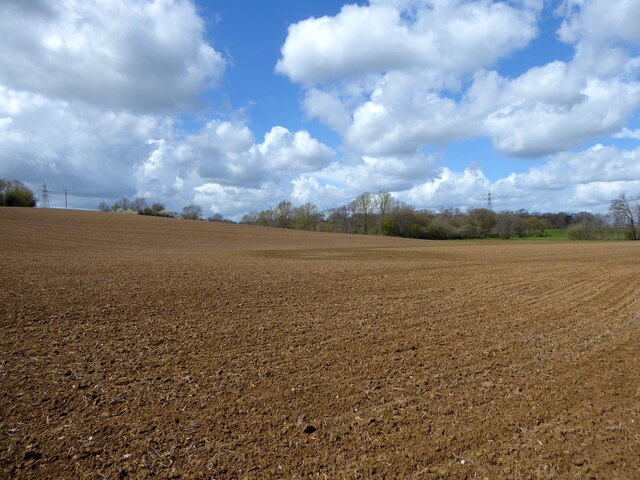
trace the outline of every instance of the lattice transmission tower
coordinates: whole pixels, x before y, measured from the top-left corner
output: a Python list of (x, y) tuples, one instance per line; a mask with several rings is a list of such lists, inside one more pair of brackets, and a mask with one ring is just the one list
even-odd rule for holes
[(489, 210), (493, 210), (493, 196), (491, 192), (492, 191), (488, 191), (486, 198), (486, 208)]
[(41, 208), (50, 208), (49, 197), (49, 192), (46, 183), (43, 183), (40, 188), (40, 204)]

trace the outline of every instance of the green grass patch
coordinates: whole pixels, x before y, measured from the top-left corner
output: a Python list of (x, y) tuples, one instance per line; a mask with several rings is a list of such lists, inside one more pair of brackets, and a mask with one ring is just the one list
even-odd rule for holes
[(557, 241), (564, 241), (569, 240), (566, 229), (550, 229), (545, 232), (546, 233), (544, 237), (537, 236), (517, 237), (513, 237), (509, 240), (522, 241), (534, 241), (538, 242)]

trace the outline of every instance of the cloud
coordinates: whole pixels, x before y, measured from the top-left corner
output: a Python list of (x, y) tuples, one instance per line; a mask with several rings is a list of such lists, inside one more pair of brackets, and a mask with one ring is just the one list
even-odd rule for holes
[(375, 192), (380, 191), (402, 192), (410, 188), (416, 183), (432, 177), (437, 172), (433, 156), (418, 153), (408, 155), (386, 156), (355, 156), (341, 159), (341, 162), (333, 162), (321, 169), (298, 176), (291, 181), (293, 188), (291, 195), (293, 199), (300, 203), (313, 202), (323, 208), (335, 207), (349, 202), (356, 196), (365, 191)]
[(69, 187), (75, 195), (97, 197), (114, 197), (132, 191), (128, 181), (133, 174), (137, 162), (146, 155), (145, 140), (151, 136), (168, 134), (173, 128), (173, 121), (168, 117), (135, 114), (124, 112), (106, 112), (92, 107), (70, 104), (64, 101), (51, 100), (41, 95), (10, 90), (0, 85), (0, 116), (3, 120), (0, 129), (0, 177), (17, 178), (35, 185), (44, 181), (61, 189)]
[(355, 151), (368, 155), (384, 155), (405, 154), (416, 151), (424, 144), (442, 145), (453, 140), (468, 137), (477, 131), (477, 123), (472, 121), (454, 100), (440, 95), (430, 88), (423, 88), (422, 75), (399, 72), (393, 72), (384, 76), (367, 101), (355, 109), (352, 122), (345, 132), (344, 139), (346, 144)]
[(307, 84), (320, 83), (343, 77), (350, 77), (383, 71), (410, 69), (417, 67), (446, 72), (469, 73), (492, 63), (514, 50), (524, 46), (536, 35), (536, 16), (538, 8), (514, 8), (508, 4), (483, 1), (421, 1), (388, 2), (376, 1), (367, 6), (347, 5), (334, 17), (311, 18), (290, 26), (276, 70), (296, 82)]
[(292, 132), (282, 126), (274, 126), (259, 143), (244, 121), (210, 119), (201, 126), (185, 130), (175, 114), (193, 106), (199, 95), (219, 82), (226, 62), (205, 38), (205, 25), (191, 0), (83, 2), (77, 0), (20, 2), (11, 0), (0, 3), (0, 135), (0, 176), (21, 179), (34, 186), (46, 181), (54, 191), (66, 188), (84, 207), (95, 207), (98, 199), (111, 200), (122, 195), (138, 195), (163, 202), (175, 209), (198, 200), (211, 203), (203, 206), (235, 215), (253, 203), (289, 194), (291, 178), (325, 168), (336, 154), (305, 131)]
[[(326, 123), (343, 141), (335, 149), (318, 141), (306, 128), (288, 129), (276, 122), (257, 138), (246, 119), (196, 117), (198, 97), (220, 81), (227, 63), (209, 41), (204, 22), (191, 0), (124, 1), (34, 0), (6, 0), (0, 4), (0, 176), (21, 179), (34, 186), (45, 181), (58, 191), (67, 188), (89, 208), (122, 195), (143, 195), (178, 210), (188, 203), (199, 203), (208, 212), (237, 217), (249, 210), (264, 209), (287, 197), (301, 203), (310, 201), (327, 208), (347, 203), (363, 191), (387, 190), (419, 207), (482, 206), (488, 189), (495, 191), (497, 208), (574, 209), (605, 209), (608, 201), (624, 190), (632, 194), (640, 178), (638, 151), (604, 146), (585, 148), (595, 140), (605, 142), (604, 136), (638, 139), (638, 132), (629, 123), (640, 107), (640, 60), (638, 56), (637, 1), (566, 0), (558, 10), (562, 23), (558, 36), (574, 48), (573, 58), (544, 63), (510, 76), (502, 66), (518, 48), (526, 56), (529, 43), (536, 37), (542, 2), (537, 0), (371, 0), (368, 5), (347, 5), (336, 16), (309, 19), (290, 26), (276, 70), (302, 85), (301, 105), (308, 118)], [(491, 179), (478, 167), (461, 171), (438, 167), (424, 145), (440, 145), (475, 137), (487, 137), (502, 154), (524, 158), (549, 157), (536, 162), (526, 171)]]
[(595, 182), (577, 185), (567, 201), (568, 205), (581, 206), (580, 210), (585, 210), (589, 211), (595, 209), (606, 213), (606, 207), (610, 204), (613, 199), (617, 198), (620, 194), (634, 192), (633, 195), (640, 193), (640, 180), (634, 180), (630, 181), (608, 182)]
[(614, 137), (617, 138), (623, 139), (628, 138), (633, 139), (640, 140), (640, 129), (638, 129), (632, 130), (626, 127), (624, 127), (621, 131), (615, 134)]
[(340, 132), (345, 130), (351, 122), (351, 114), (338, 95), (316, 89), (312, 89), (306, 92), (303, 102), (303, 107), (308, 117), (318, 119), (336, 131)]
[(291, 196), (297, 203), (302, 204), (310, 202), (315, 204), (322, 208), (332, 208), (337, 206), (345, 201), (345, 196), (336, 185), (329, 183), (325, 183), (321, 184), (316, 177), (303, 175), (296, 178), (291, 181), (293, 188)]
[(599, 144), (586, 150), (576, 153), (565, 153), (557, 155), (542, 166), (531, 168), (525, 172), (512, 174), (495, 182), (496, 188), (502, 188), (506, 191), (511, 188), (518, 188), (526, 190), (554, 190), (573, 185), (581, 185), (598, 182), (622, 182), (640, 179), (640, 148), (627, 151)]
[(484, 120), (484, 124), (497, 149), (505, 154), (527, 158), (533, 158), (562, 151), (581, 144), (591, 138), (612, 133), (620, 129), (640, 104), (640, 83), (626, 83), (616, 79), (605, 80), (592, 78), (586, 80), (584, 86), (575, 89), (575, 100), (570, 98), (545, 101), (541, 99), (537, 100), (531, 98), (555, 89), (554, 87), (549, 88), (542, 82), (528, 86), (531, 90), (521, 89), (517, 84), (520, 78), (507, 86), (505, 97), (505, 106), (487, 115)]
[(638, 20), (640, 16), (640, 4), (635, 0), (618, 0), (614, 2), (607, 0), (565, 0), (559, 9), (566, 15), (558, 32), (560, 38), (564, 41), (571, 44), (585, 42), (601, 45), (608, 45), (612, 43), (621, 42), (640, 45), (640, 29), (638, 29)]
[(556, 211), (562, 209), (573, 211), (592, 209), (605, 211), (610, 201), (621, 193), (626, 192), (630, 194), (640, 190), (640, 148), (620, 151), (617, 147), (598, 145), (576, 153), (565, 153), (557, 155), (543, 165), (530, 168), (527, 172), (511, 174), (492, 183), (491, 188), (502, 201), (512, 206), (519, 205), (541, 210)]
[(205, 206), (205, 216), (217, 213), (222, 213), (225, 217), (239, 220), (242, 215), (246, 213), (271, 206), (280, 201), (286, 194), (276, 185), (272, 183), (268, 183), (256, 188), (251, 188), (231, 186), (226, 186), (215, 183), (205, 183), (194, 188), (194, 192), (193, 201), (197, 204)]
[(494, 72), (481, 72), (476, 75), (471, 85), (459, 101), (441, 95), (433, 90), (421, 87), (420, 76), (401, 73), (387, 74), (369, 100), (355, 109), (352, 122), (344, 133), (345, 143), (354, 150), (365, 154), (384, 155), (414, 151), (424, 144), (438, 145), (475, 136), (489, 136), (498, 150), (504, 154), (526, 158), (534, 158), (562, 151), (580, 144), (593, 137), (612, 133), (620, 129), (640, 104), (640, 83), (616, 78), (602, 79), (585, 76), (576, 65), (556, 61), (541, 67), (533, 68), (513, 80), (501, 76)]
[[(610, 201), (621, 193), (640, 194), (640, 148), (629, 150), (621, 150), (615, 147), (597, 145), (583, 151), (556, 155), (541, 165), (530, 167), (526, 172), (510, 174), (492, 181), (480, 167), (471, 167), (459, 172), (447, 167), (437, 169), (433, 166), (411, 182), (395, 184), (397, 188), (381, 188), (393, 192), (396, 197), (419, 208), (437, 209), (444, 207), (476, 208), (485, 206), (488, 191), (492, 192), (496, 210), (515, 210), (526, 208), (532, 211), (574, 211), (589, 210), (606, 212)], [(325, 208), (338, 206), (349, 202), (357, 195), (366, 190), (377, 191), (366, 186), (378, 183), (385, 185), (393, 184), (383, 175), (393, 170), (393, 162), (401, 162), (402, 158), (381, 160), (364, 157), (361, 161), (348, 165), (332, 164), (323, 170), (300, 176), (292, 181), (293, 187), (292, 198), (300, 203), (311, 201)], [(422, 165), (427, 164), (429, 160), (422, 158)]]
[(86, 1), (82, 0), (40, 1), (10, 1), (0, 2), (0, 82), (10, 89), (30, 92), (65, 101), (80, 101), (90, 105), (143, 112), (179, 110), (192, 105), (202, 91), (217, 84), (225, 70), (225, 59), (206, 41), (204, 24), (191, 1), (167, 0), (152, 2), (139, 0)]
[(293, 174), (321, 169), (334, 157), (335, 153), (332, 149), (312, 138), (308, 132), (304, 131), (293, 133), (281, 126), (275, 126), (265, 135), (263, 143), (259, 145), (258, 149), (264, 160), (262, 167), (268, 170), (276, 171), (280, 176), (283, 172)]
[[(276, 69), (307, 88), (302, 105), (308, 117), (320, 120), (341, 135), (345, 146), (356, 154), (374, 156), (407, 155), (426, 145), (439, 145), (475, 137), (489, 137), (498, 151), (506, 155), (523, 158), (537, 158), (581, 146), (593, 138), (618, 132), (640, 107), (640, 58), (631, 55), (638, 43), (638, 2), (624, 0), (614, 4), (598, 0), (567, 0), (557, 12), (564, 17), (558, 36), (575, 47), (575, 56), (569, 61), (556, 61), (533, 67), (512, 79), (493, 70), (498, 60), (527, 45), (536, 35), (541, 2), (373, 0), (366, 6), (347, 6), (335, 17), (312, 18), (291, 26)], [(599, 18), (610, 18), (612, 23), (602, 22)]]
[(491, 182), (480, 168), (468, 168), (460, 173), (445, 167), (433, 178), (399, 194), (404, 199), (420, 208), (459, 207), (485, 207), (487, 192), (492, 191), (496, 210), (517, 210), (523, 207), (533, 211), (570, 211), (591, 210), (605, 212), (611, 200), (622, 193), (640, 194), (640, 147), (632, 150), (620, 150), (615, 147), (596, 146), (579, 152), (559, 154), (541, 165), (532, 167), (521, 173), (513, 173)]
[[(164, 202), (170, 208), (178, 209), (196, 199), (210, 200), (222, 210), (222, 206), (235, 209), (227, 214), (243, 213), (237, 210), (279, 192), (283, 196), (290, 194), (290, 178), (325, 168), (335, 158), (335, 152), (305, 131), (292, 132), (281, 126), (273, 127), (258, 144), (251, 130), (241, 121), (211, 120), (194, 133), (184, 132), (172, 116), (107, 111), (84, 104), (50, 99), (42, 95), (10, 90), (0, 84), (0, 177), (20, 179), (34, 186), (46, 181), (54, 191), (66, 189), (75, 197), (84, 197), (82, 206), (94, 209), (100, 199), (112, 200), (123, 195), (133, 196), (137, 195)], [(219, 185), (219, 190), (201, 189), (207, 185)], [(246, 201), (241, 200), (241, 194), (246, 194)]]
[[(174, 140), (158, 139), (148, 142), (152, 149), (144, 161), (139, 164), (135, 176), (138, 194), (142, 196), (168, 198), (175, 204), (192, 198), (195, 192), (197, 197), (210, 202), (218, 208), (222, 206), (233, 207), (233, 214), (241, 213), (236, 209), (259, 201), (263, 196), (255, 193), (262, 191), (273, 192), (280, 183), (287, 184), (290, 177), (324, 168), (333, 159), (335, 152), (312, 137), (306, 131), (292, 132), (281, 126), (273, 127), (265, 136), (262, 143), (256, 144), (252, 133), (244, 123), (214, 120), (209, 122), (199, 131)], [(245, 201), (240, 197), (243, 192), (247, 195)]]
[(461, 208), (479, 207), (484, 206), (484, 199), (490, 187), (490, 182), (481, 169), (468, 168), (461, 172), (455, 172), (445, 166), (437, 176), (426, 182), (416, 185), (400, 197), (406, 198), (408, 202), (420, 208), (434, 208), (454, 206)]

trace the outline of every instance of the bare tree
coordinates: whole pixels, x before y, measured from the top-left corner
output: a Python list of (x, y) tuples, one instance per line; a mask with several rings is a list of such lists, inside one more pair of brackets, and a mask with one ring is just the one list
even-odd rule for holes
[(276, 225), (281, 228), (291, 228), (293, 220), (293, 204), (287, 200), (282, 200), (277, 206), (275, 210), (275, 217)]
[(242, 224), (256, 224), (258, 221), (258, 213), (254, 212), (249, 212), (243, 216), (240, 222)]
[(398, 200), (395, 204), (390, 214), (392, 222), (384, 226), (385, 230), (390, 231), (395, 235), (404, 236), (410, 236), (411, 228), (414, 224), (415, 214), (415, 208), (411, 205)]
[(634, 240), (638, 240), (639, 236), (638, 231), (638, 227), (640, 212), (640, 197), (635, 197), (627, 198), (623, 192), (619, 197), (612, 201), (609, 207), (609, 211), (615, 222), (617, 224), (628, 227)]
[(350, 233), (352, 230), (351, 219), (352, 221), (348, 207), (343, 205), (343, 206), (336, 208), (328, 210), (326, 218), (328, 223), (331, 227), (331, 231), (345, 233)]
[(508, 239), (512, 237), (519, 221), (518, 215), (513, 212), (508, 211), (504, 211), (497, 214), (496, 223), (496, 229), (501, 238)]
[(375, 196), (375, 204), (380, 217), (384, 217), (390, 214), (395, 205), (396, 201), (391, 193), (383, 191), (379, 191)]
[(125, 195), (118, 200), (114, 203), (112, 208), (115, 212), (117, 210), (121, 210), (125, 211), (130, 209), (131, 207), (131, 201)]
[(142, 197), (137, 197), (131, 202), (130, 207), (131, 209), (139, 213), (143, 211), (147, 206), (147, 202), (146, 198)]
[(374, 212), (375, 203), (373, 195), (369, 192), (364, 192), (354, 199), (350, 206), (353, 213), (357, 216), (361, 223), (365, 234), (369, 234), (369, 228), (371, 224), (371, 218)]
[(202, 217), (202, 207), (192, 204), (183, 208), (182, 219), (196, 220)]

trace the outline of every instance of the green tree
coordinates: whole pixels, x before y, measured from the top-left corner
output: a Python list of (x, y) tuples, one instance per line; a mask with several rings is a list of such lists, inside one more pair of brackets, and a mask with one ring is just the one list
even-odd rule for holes
[(384, 191), (379, 191), (374, 197), (375, 209), (378, 215), (378, 221), (380, 229), (385, 235), (391, 235), (387, 232), (393, 230), (393, 220), (390, 216), (397, 202), (391, 193)]
[(294, 217), (293, 228), (301, 230), (309, 230), (311, 231), (315, 230), (318, 224), (322, 219), (322, 215), (315, 204), (309, 202), (297, 207), (294, 211)]
[(261, 211), (257, 214), (256, 223), (257, 225), (268, 226), (275, 226), (275, 212), (271, 209), (268, 209)]
[(497, 222), (496, 214), (492, 210), (485, 208), (477, 208), (469, 211), (469, 215), (473, 229), (472, 236), (477, 236), (481, 238), (486, 238), (491, 234)]
[(544, 237), (547, 229), (551, 228), (551, 224), (548, 220), (535, 217), (529, 217), (526, 221), (527, 232), (529, 236), (535, 236)]
[(158, 202), (154, 202), (151, 206), (151, 211), (155, 214), (162, 214), (160, 213), (166, 210), (164, 205), (163, 204)]
[(35, 207), (37, 203), (34, 196), (33, 192), (20, 181), (16, 180), (11, 181), (3, 179), (0, 179), (0, 206), (19, 207)]

